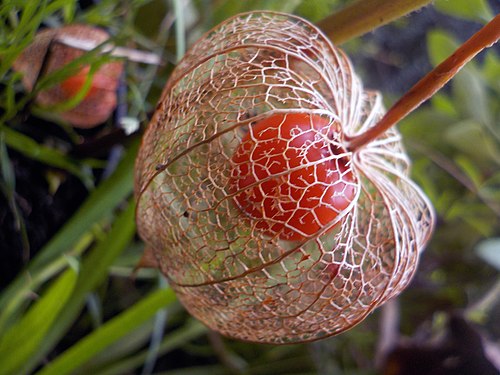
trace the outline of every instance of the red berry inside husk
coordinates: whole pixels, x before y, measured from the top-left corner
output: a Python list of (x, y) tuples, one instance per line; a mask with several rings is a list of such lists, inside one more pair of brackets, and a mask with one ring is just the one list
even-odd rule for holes
[[(76, 74), (68, 78), (61, 83), (61, 88), (67, 97), (70, 98), (76, 96), (83, 88), (85, 83), (88, 78), (90, 69), (87, 65)], [(85, 99), (93, 96), (98, 95), (100, 89), (106, 90), (109, 86), (113, 87), (116, 86), (114, 79), (99, 72), (96, 72), (93, 76), (88, 90), (85, 95)]]
[(251, 218), (257, 221), (255, 226), (270, 236), (278, 235), (280, 239), (286, 240), (299, 241), (314, 235), (330, 224), (352, 203), (357, 191), (357, 184), (348, 156), (339, 145), (338, 134), (338, 124), (318, 115), (306, 114), (280, 114), (271, 116), (251, 126), (250, 131), (245, 135), (232, 158), (233, 168), (230, 178), (230, 190), (239, 208)]
[[(105, 31), (92, 26), (74, 24), (55, 29), (48, 28), (37, 33), (32, 43), (26, 47), (13, 64), (13, 68), (23, 74), (22, 82), (28, 91), (32, 91), (39, 79), (61, 69), (86, 53), (86, 51), (70, 46), (57, 40), (61, 37), (70, 37), (77, 40), (93, 43), (97, 45), (103, 43), (109, 39), (109, 34)], [(99, 125), (108, 119), (116, 107), (117, 101), (116, 92), (123, 69), (123, 61), (112, 61), (102, 64), (94, 70), (90, 87), (83, 98), (71, 108), (65, 108), (56, 113), (59, 117), (71, 123), (74, 127), (89, 128)], [(81, 91), (90, 73), (90, 65), (85, 65), (73, 75), (61, 82), (38, 92), (35, 98), (36, 102), (40, 107), (50, 109), (71, 99)]]

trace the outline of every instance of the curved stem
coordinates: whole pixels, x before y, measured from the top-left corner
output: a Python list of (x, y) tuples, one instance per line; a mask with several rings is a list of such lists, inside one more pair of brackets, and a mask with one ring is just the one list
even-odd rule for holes
[(373, 127), (361, 134), (350, 137), (346, 137), (347, 147), (350, 151), (357, 149), (377, 138), (384, 132), (410, 113), (447, 83), (450, 79), (454, 77), (463, 66), (485, 48), (489, 47), (496, 43), (500, 37), (500, 13), (461, 46), (449, 57), (413, 86), (405, 95), (389, 109), (382, 119)]
[(349, 5), (337, 12), (321, 20), (317, 25), (330, 39), (336, 45), (343, 43), (355, 37), (362, 35), (403, 16), (411, 12), (419, 9), (429, 4), (433, 0), (358, 0)]

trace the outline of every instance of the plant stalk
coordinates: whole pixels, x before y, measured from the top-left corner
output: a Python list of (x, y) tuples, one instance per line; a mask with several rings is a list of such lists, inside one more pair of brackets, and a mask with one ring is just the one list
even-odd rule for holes
[(330, 39), (335, 44), (340, 44), (348, 40), (366, 33), (390, 22), (422, 7), (429, 4), (432, 0), (359, 0), (320, 21), (317, 25)]
[(449, 80), (455, 76), (462, 67), (484, 49), (490, 47), (498, 41), (500, 37), (500, 13), (463, 44), (449, 57), (430, 72), (419, 81), (391, 107), (383, 117), (376, 125), (365, 132), (354, 136), (346, 137), (347, 148), (351, 151), (358, 149), (375, 139), (410, 113), (445, 85)]

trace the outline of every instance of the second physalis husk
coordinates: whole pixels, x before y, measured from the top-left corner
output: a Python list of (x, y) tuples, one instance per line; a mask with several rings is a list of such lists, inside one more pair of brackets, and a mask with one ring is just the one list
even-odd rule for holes
[(213, 329), (232, 337), (256, 342), (287, 343), (315, 340), (340, 333), (360, 322), (374, 309), (403, 290), (414, 275), (418, 258), (430, 236), (433, 224), (432, 208), (427, 198), (409, 178), (409, 162), (397, 130), (391, 130), (358, 150), (348, 151), (344, 136), (362, 133), (375, 124), (384, 113), (379, 93), (364, 90), (349, 61), (314, 25), (295, 16), (265, 12), (252, 12), (231, 18), (204, 35), (188, 52), (170, 77), (153, 118), (145, 134), (136, 165), (137, 220), (139, 231), (180, 300), (190, 313)]

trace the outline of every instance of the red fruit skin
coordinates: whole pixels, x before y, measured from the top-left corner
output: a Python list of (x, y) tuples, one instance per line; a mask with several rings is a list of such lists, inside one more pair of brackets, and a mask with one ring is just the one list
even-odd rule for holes
[[(77, 95), (83, 88), (89, 74), (90, 68), (86, 66), (73, 76), (61, 82), (60, 86), (65, 95), (68, 99)], [(98, 71), (93, 74), (91, 84), (89, 89), (85, 95), (84, 100), (88, 100), (100, 95), (102, 90), (107, 90), (111, 87), (116, 87), (115, 78), (106, 75), (99, 71)]]
[(232, 158), (233, 167), (229, 183), (229, 189), (238, 207), (248, 216), (257, 222), (256, 226), (270, 236), (278, 236), (282, 240), (300, 241), (314, 235), (335, 220), (340, 213), (348, 207), (355, 198), (357, 190), (357, 182), (346, 156), (336, 157), (342, 151), (330, 139), (335, 136), (338, 125), (318, 115), (302, 114), (280, 114), (271, 116), (253, 125), (250, 131), (244, 137)]

